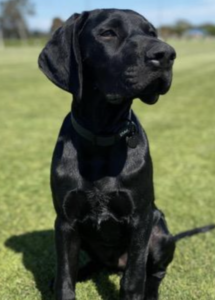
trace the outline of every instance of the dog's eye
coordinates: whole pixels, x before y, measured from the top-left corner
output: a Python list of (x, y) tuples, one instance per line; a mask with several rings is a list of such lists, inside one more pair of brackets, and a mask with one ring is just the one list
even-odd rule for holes
[(112, 37), (117, 37), (117, 35), (114, 30), (110, 29), (111, 30), (106, 30), (101, 33), (100, 35), (103, 37), (111, 38)]

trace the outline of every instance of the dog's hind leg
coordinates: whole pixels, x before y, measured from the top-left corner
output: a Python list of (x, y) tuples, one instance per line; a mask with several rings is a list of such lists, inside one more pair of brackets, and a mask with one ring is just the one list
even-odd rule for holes
[(169, 265), (173, 258), (175, 249), (175, 244), (174, 240), (170, 234), (168, 230), (166, 222), (165, 223), (164, 215), (158, 211), (156, 211), (160, 213), (160, 217), (156, 224), (154, 225), (150, 240), (149, 252), (148, 256), (147, 265), (147, 277), (146, 282), (145, 295), (144, 300), (158, 300), (159, 296), (159, 288), (160, 284), (166, 273), (167, 266)]

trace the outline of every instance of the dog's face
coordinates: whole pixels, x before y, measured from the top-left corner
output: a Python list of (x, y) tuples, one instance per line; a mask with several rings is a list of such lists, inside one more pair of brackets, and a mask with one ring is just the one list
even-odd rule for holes
[(147, 103), (151, 104), (157, 101), (159, 95), (167, 92), (171, 84), (172, 76), (172, 66), (176, 55), (174, 49), (162, 41), (158, 39), (155, 28), (144, 18), (138, 14), (132, 11), (107, 10), (102, 12), (96, 12), (91, 16), (89, 16), (88, 20), (80, 36), (80, 43), (84, 65), (89, 71), (91, 77), (98, 88), (110, 102), (117, 103), (127, 98), (140, 98)]
[(81, 98), (82, 94), (83, 86), (86, 82), (101, 93), (108, 102), (116, 104), (129, 99), (139, 98), (143, 101), (149, 104), (155, 103), (161, 94), (165, 94), (169, 90), (172, 79), (172, 68), (174, 60), (176, 56), (174, 49), (169, 45), (158, 39), (155, 28), (143, 17), (137, 13), (129, 10), (108, 10), (97, 10), (90, 12), (86, 12), (81, 15), (75, 15), (70, 18), (61, 29), (56, 32), (52, 39), (41, 54), (39, 62), (40, 66), (46, 75), (56, 84), (62, 88), (73, 93), (77, 97)]

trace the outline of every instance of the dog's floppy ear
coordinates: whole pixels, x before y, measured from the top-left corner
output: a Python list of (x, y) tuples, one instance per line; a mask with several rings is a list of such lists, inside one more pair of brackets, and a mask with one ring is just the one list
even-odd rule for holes
[(85, 12), (81, 14), (74, 14), (67, 20), (63, 26), (56, 30), (51, 39), (42, 51), (39, 57), (38, 62), (40, 68), (47, 77), (55, 84), (59, 87), (73, 94), (76, 98), (81, 99), (82, 95), (83, 76), (82, 71), (82, 64), (81, 53), (80, 51), (78, 37), (83, 28), (85, 24), (89, 14), (88, 12)]

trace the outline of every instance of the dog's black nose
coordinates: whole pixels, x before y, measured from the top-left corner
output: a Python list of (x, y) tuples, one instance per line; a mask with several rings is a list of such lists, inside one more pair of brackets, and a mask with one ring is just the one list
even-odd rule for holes
[(156, 68), (170, 68), (173, 64), (174, 61), (176, 57), (176, 53), (174, 49), (169, 45), (163, 42), (162, 43), (161, 45), (160, 43), (153, 46), (146, 54), (146, 59), (147, 63)]

